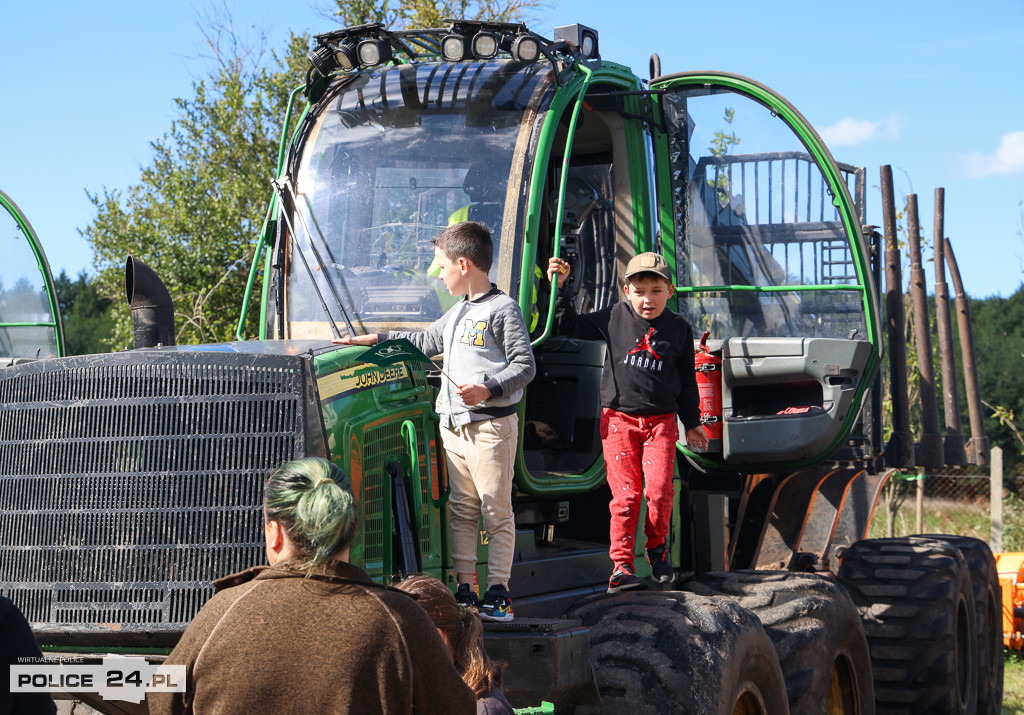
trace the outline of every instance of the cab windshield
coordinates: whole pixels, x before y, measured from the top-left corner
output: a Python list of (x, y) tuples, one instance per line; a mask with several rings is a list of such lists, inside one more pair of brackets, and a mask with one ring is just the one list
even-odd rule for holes
[(342, 334), (422, 327), (440, 317), (458, 298), (449, 295), (437, 276), (431, 239), (452, 223), (472, 219), (490, 227), (495, 243), (491, 280), (509, 291), (510, 270), (499, 270), (499, 265), (513, 265), (519, 181), (509, 182), (510, 173), (523, 173), (530, 133), (523, 120), (528, 109), (536, 106), (547, 68), (505, 62), (408, 65), (354, 75), (324, 100), (303, 141), (293, 187), (285, 186), (286, 224), (291, 237), (285, 305), (288, 338), (330, 337), (332, 320)]

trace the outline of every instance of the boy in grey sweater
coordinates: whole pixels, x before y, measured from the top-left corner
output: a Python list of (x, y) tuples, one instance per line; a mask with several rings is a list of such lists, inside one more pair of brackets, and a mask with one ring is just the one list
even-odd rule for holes
[[(427, 355), (444, 354), (443, 371), (449, 379), (443, 380), (435, 403), (448, 463), (453, 561), (459, 586), (455, 599), (462, 605), (479, 607), (481, 619), (496, 621), (514, 620), (508, 586), (514, 549), (515, 530), (511, 498), (513, 470), (518, 436), (517, 404), (536, 369), (525, 320), (519, 305), (490, 282), (488, 275), (494, 253), (489, 230), (477, 222), (453, 224), (432, 240), (441, 279), (451, 295), (464, 297), (423, 332), (394, 332), (349, 337), (336, 342), (371, 346), (384, 339), (406, 338)], [(480, 602), (473, 588), (477, 557), (478, 527), (481, 515), (489, 538), (487, 591)]]

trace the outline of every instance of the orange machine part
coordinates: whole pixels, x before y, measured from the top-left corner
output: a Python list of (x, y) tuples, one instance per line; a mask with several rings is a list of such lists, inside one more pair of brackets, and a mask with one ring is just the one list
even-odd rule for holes
[(995, 553), (996, 563), (1002, 594), (1003, 636), (1004, 644), (1007, 649), (1021, 651), (1024, 647), (1024, 634), (1022, 634), (1022, 621), (1024, 621), (1024, 553), (1018, 552)]

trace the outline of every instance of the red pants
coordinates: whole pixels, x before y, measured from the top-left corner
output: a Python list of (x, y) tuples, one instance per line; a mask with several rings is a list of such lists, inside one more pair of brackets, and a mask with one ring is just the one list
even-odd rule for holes
[(647, 500), (647, 512), (644, 525), (647, 550), (665, 543), (669, 530), (674, 493), (673, 478), (678, 427), (675, 414), (642, 416), (631, 415), (603, 407), (600, 428), (608, 482), (612, 494), (610, 504), (610, 557), (616, 567), (627, 566), (632, 570), (634, 555), (634, 540), (639, 514), (641, 492)]

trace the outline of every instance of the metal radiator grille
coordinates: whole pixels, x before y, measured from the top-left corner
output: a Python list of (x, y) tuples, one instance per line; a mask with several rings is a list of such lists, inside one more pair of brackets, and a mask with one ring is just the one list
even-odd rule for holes
[(123, 641), (127, 632), (159, 640), (159, 634), (179, 633), (212, 594), (212, 580), (264, 561), (261, 515), (262, 482), (269, 468), (305, 454), (306, 361), (299, 357), (210, 352), (154, 351), (35, 362), (0, 372), (0, 592), (14, 600), (39, 632), (62, 632), (72, 643), (78, 635), (109, 631)]
[[(377, 561), (383, 559), (384, 529), (383, 509), (391, 510), (391, 505), (384, 502), (383, 480), (390, 478), (385, 468), (389, 462), (397, 460), (406, 466), (408, 461), (408, 449), (401, 431), (401, 421), (394, 421), (367, 429), (363, 437), (363, 477), (360, 502), (363, 506), (362, 524), (364, 543), (364, 558), (366, 562)], [(416, 430), (417, 440), (417, 452), (422, 457), (416, 477), (420, 492), (420, 502), (423, 507), (419, 515), (413, 514), (413, 520), (418, 522), (421, 553), (431, 553), (429, 501), (431, 497), (425, 459), (423, 460), (427, 447), (422, 437), (422, 430)]]

